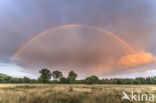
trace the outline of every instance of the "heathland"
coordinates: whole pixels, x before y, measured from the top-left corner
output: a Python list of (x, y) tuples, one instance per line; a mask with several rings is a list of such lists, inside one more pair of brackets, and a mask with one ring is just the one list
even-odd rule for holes
[[(136, 102), (128, 101), (121, 101), (122, 95), (123, 97), (122, 91), (125, 91), (129, 96), (132, 91), (135, 93), (143, 93), (156, 95), (156, 86), (154, 85), (93, 85), (75, 84), (0, 84), (0, 103), (134, 103)], [(146, 102), (140, 102), (143, 103), (148, 103)]]
[[(104, 79), (100, 79), (96, 76), (94, 75), (87, 77), (82, 80), (77, 80), (78, 74), (73, 71), (70, 71), (67, 77), (64, 77), (62, 72), (58, 71), (57, 70), (52, 72), (46, 68), (39, 71), (40, 75), (37, 79), (30, 79), (29, 77), (19, 78), (15, 78), (4, 74), (0, 74), (0, 103), (140, 103), (149, 103), (149, 98), (152, 93), (153, 96), (152, 103), (156, 103), (155, 99), (156, 91), (156, 76), (154, 77), (140, 77), (132, 79), (128, 78), (120, 78)], [(125, 96), (124, 92), (126, 95), (132, 99), (132, 95), (135, 94), (136, 100), (132, 101), (133, 100), (126, 100), (128, 99), (121, 100), (123, 96)], [(143, 99), (141, 101), (140, 97), (141, 99), (143, 95)]]

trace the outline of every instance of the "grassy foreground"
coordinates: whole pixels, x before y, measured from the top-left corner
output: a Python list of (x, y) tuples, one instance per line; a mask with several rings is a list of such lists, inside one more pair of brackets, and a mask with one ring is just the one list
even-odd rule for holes
[[(73, 85), (66, 85), (42, 84), (0, 84), (0, 103), (132, 103), (134, 102), (126, 101), (121, 101), (122, 96), (123, 96), (122, 92), (123, 90), (127, 92), (128, 93), (131, 91), (143, 93), (154, 93), (152, 94), (156, 95), (156, 86), (152, 85), (81, 85), (77, 84)], [(139, 103), (144, 103), (142, 102), (141, 102)]]

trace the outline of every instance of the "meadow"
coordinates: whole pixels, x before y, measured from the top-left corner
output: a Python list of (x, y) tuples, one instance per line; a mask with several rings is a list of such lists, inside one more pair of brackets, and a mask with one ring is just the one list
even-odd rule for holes
[[(121, 101), (122, 96), (123, 96), (122, 92), (123, 90), (127, 92), (129, 95), (130, 91), (131, 91), (143, 93), (152, 93), (156, 95), (156, 86), (154, 85), (88, 85), (74, 84), (70, 85), (64, 84), (0, 84), (0, 103), (134, 103), (136, 102), (125, 101)], [(142, 103), (146, 103), (144, 102), (139, 102)]]

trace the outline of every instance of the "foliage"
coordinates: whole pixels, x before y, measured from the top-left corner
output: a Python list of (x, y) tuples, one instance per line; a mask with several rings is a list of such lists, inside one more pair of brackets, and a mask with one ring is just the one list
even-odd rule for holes
[[(67, 77), (63, 77), (63, 76), (62, 72), (56, 70), (51, 73), (50, 70), (49, 70), (45, 68), (45, 69), (40, 70), (39, 73), (41, 74), (39, 78), (37, 80), (35, 79), (30, 79), (29, 77), (19, 78), (14, 78), (10, 76), (3, 74), (0, 73), (0, 83), (45, 83), (62, 84), (76, 84), (74, 83), (81, 84), (156, 84), (156, 76), (152, 77), (145, 77), (147, 78), (140, 77), (132, 79), (128, 78), (120, 78), (104, 79), (100, 79), (96, 76), (95, 75), (85, 78), (87, 79), (81, 80), (76, 80), (77, 76), (78, 77), (77, 73), (73, 72), (75, 71), (70, 71)], [(51, 78), (53, 75), (54, 80), (51, 80)]]
[(60, 79), (60, 83), (63, 84), (69, 84), (69, 80), (67, 78), (63, 77), (61, 78)]
[(57, 70), (52, 72), (52, 76), (54, 80), (59, 80), (62, 76), (63, 78), (63, 76), (62, 72), (61, 72)]
[(93, 75), (93, 76), (88, 77), (85, 79), (85, 83), (88, 84), (98, 84), (99, 82), (99, 78), (97, 76)]
[(22, 83), (30, 83), (30, 78), (26, 77), (25, 76), (22, 80)]
[(0, 83), (6, 83), (11, 80), (11, 77), (7, 75), (3, 74), (0, 74)]
[(74, 71), (70, 71), (68, 75), (68, 79), (70, 84), (72, 84), (76, 83), (76, 79), (78, 76)]
[(40, 75), (41, 74), (39, 78), (39, 81), (43, 83), (49, 83), (50, 80), (52, 75), (50, 71), (51, 70), (49, 70), (45, 68), (39, 71)]

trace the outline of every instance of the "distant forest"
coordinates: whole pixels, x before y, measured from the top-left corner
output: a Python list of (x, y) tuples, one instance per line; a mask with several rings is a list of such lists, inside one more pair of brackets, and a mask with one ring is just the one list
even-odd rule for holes
[(49, 70), (45, 68), (39, 71), (40, 75), (41, 76), (37, 79), (30, 79), (29, 77), (19, 78), (14, 78), (10, 76), (4, 74), (0, 74), (0, 83), (44, 83), (51, 84), (49, 83), (54, 84), (156, 84), (156, 76), (152, 77), (148, 77), (144, 78), (142, 77), (138, 77), (134, 79), (124, 78), (120, 78), (104, 79), (99, 79), (97, 76), (93, 75), (86, 78), (82, 80), (77, 80), (78, 74), (73, 71), (70, 71), (67, 77), (64, 77), (62, 73), (63, 72), (61, 72), (57, 70), (52, 72)]

